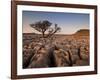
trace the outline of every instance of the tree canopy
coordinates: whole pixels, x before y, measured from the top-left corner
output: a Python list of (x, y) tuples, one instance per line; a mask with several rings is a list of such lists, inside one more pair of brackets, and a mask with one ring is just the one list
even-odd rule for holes
[[(43, 38), (47, 38), (50, 37), (61, 30), (61, 28), (57, 26), (59, 25), (55, 24), (54, 28), (51, 27), (52, 23), (50, 21), (46, 20), (42, 21), (40, 21), (30, 24), (30, 26), (36, 30), (41, 33)], [(48, 35), (45, 36), (46, 33)], [(46, 32), (47, 30), (47, 33)]]

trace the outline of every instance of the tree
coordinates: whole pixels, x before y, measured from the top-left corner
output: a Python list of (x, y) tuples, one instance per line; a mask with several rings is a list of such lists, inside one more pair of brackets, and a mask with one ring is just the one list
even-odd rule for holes
[[(30, 24), (30, 26), (42, 34), (42, 36), (44, 39), (45, 41), (45, 38), (49, 38), (53, 36), (53, 35), (59, 31), (60, 31), (61, 28), (59, 27), (58, 26), (56, 23), (54, 28), (51, 27), (52, 23), (47, 20), (43, 20), (45, 21), (39, 21), (32, 24)], [(46, 32), (47, 32), (47, 33), (46, 34)]]
[(39, 32), (42, 33), (42, 37), (45, 38), (45, 32), (48, 30), (52, 23), (48, 22), (50, 21), (44, 20), (46, 21), (40, 21), (33, 24), (30, 24), (30, 26)]
[(60, 26), (59, 28), (57, 24), (56, 23), (54, 29), (52, 28), (49, 29), (48, 34), (46, 37), (50, 37), (53, 36), (53, 35), (61, 30)]

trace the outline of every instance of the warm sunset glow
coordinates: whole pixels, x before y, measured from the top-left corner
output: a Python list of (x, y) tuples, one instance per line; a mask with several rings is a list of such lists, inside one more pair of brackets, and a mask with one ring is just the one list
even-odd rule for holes
[(60, 34), (72, 34), (81, 29), (89, 29), (89, 14), (83, 13), (85, 14), (81, 13), (68, 13), (54, 12), (42, 12), (36, 11), (38, 12), (34, 11), (23, 11), (22, 19), (24, 20), (22, 20), (23, 24), (23, 33), (40, 33), (38, 32), (32, 28), (31, 29), (30, 24), (34, 23), (38, 21), (48, 20), (49, 21), (52, 23), (52, 26), (53, 28), (55, 23), (58, 24), (59, 27), (61, 27), (61, 31)]

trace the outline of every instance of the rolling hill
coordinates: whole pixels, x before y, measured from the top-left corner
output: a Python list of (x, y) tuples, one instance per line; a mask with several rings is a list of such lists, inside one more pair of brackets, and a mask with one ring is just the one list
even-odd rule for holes
[(81, 29), (77, 31), (74, 35), (77, 36), (89, 36), (89, 29)]

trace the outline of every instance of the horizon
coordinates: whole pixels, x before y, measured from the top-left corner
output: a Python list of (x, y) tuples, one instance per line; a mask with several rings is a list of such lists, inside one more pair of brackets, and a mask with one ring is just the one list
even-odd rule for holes
[(22, 18), (23, 33), (33, 33), (40, 34), (39, 32), (34, 29), (35, 28), (30, 27), (30, 24), (34, 23), (38, 21), (48, 20), (49, 21), (52, 23), (51, 27), (55, 26), (54, 25), (54, 24), (58, 24), (58, 25), (61, 29), (61, 31), (55, 34), (73, 34), (79, 30), (84, 29), (88, 29), (89, 31), (89, 16), (90, 18), (89, 14), (77, 13), (71, 13), (57, 12), (45, 12), (41, 11), (43, 12), (37, 11), (23, 11)]
[[(77, 30), (75, 33), (71, 34), (64, 34), (56, 33), (56, 35), (73, 35), (77, 33), (78, 31), (85, 30), (90, 30), (88, 29), (79, 29), (81, 30)], [(40, 35), (42, 33), (37, 33), (31, 32), (33, 33), (22, 33), (25, 34), (39, 34)], [(47, 35), (47, 34), (46, 33), (46, 35)]]

